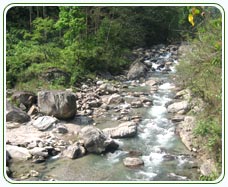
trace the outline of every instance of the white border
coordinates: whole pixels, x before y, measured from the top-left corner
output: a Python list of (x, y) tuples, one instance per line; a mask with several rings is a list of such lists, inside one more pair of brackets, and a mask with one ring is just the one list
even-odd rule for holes
[[(130, 2), (126, 2), (126, 4), (74, 4), (47, 4), (47, 6), (193, 6), (195, 5), (191, 3), (189, 4), (170, 4), (169, 5), (167, 1), (164, 1), (165, 4), (144, 4), (147, 3), (164, 3), (160, 0), (159, 2), (155, 1), (151, 2), (152, 1), (144, 0), (146, 1), (141, 4), (127, 4)], [(222, 27), (223, 45), (225, 41), (224, 38), (224, 27), (225, 25), (224, 20), (225, 16), (223, 10), (220, 6), (213, 4), (209, 4), (212, 3), (217, 3), (215, 2), (210, 2), (210, 3), (206, 4), (198, 4), (194, 6), (213, 6), (219, 9), (222, 15)], [(39, 181), (35, 181), (33, 182), (41, 184), (46, 183), (54, 184), (63, 183), (71, 183), (75, 182), (78, 183), (83, 184), (87, 182), (89, 183), (90, 181)], [(4, 16), (4, 22), (5, 24), (6, 22), (6, 14), (9, 9), (15, 6), (44, 6), (40, 4), (30, 4), (28, 3), (32, 3), (31, 1), (27, 3), (29, 4), (22, 4), (10, 5), (5, 9)], [(91, 182), (100, 184), (105, 183), (112, 183), (116, 184), (121, 183), (119, 184), (126, 183), (132, 183), (134, 184), (139, 182), (136, 181), (92, 181)], [(175, 183), (184, 183), (188, 184), (195, 183), (199, 184), (206, 183), (211, 183), (211, 181), (207, 182), (207, 181), (178, 181)], [(6, 177), (9, 181), (15, 184), (21, 183), (21, 185), (32, 182), (34, 181), (14, 181)], [(151, 181), (151, 184), (158, 184), (163, 183), (170, 184), (171, 182), (173, 183), (176, 181)], [(222, 169), (222, 175), (216, 180), (212, 182), (218, 182), (223, 178), (224, 172), (224, 163)], [(225, 70), (224, 67), (223, 68), (222, 76), (223, 84), (223, 100), (224, 102), (224, 74)], [(6, 54), (5, 52), (4, 54), (4, 73), (5, 71), (6, 72)], [(224, 107), (225, 103), (223, 102), (223, 114), (222, 119), (224, 126)], [(223, 66), (224, 66), (224, 47), (222, 51), (223, 59)], [(50, 1), (48, 2), (43, 0), (39, 2), (42, 3), (53, 3)], [(145, 183), (149, 183), (149, 181), (140, 181), (139, 183), (141, 184)], [(93, 2), (96, 3), (104, 3), (103, 1), (97, 0), (99, 1)], [(6, 35), (6, 25), (4, 24), (4, 32)], [(6, 84), (6, 73), (5, 74), (4, 81), (5, 86)], [(104, 2), (106, 3), (116, 3), (114, 2), (106, 1)], [(4, 98), (4, 104), (6, 104), (6, 98)], [(224, 139), (224, 133), (225, 133), (223, 128), (223, 141)], [(86, 2), (82, 0), (80, 3), (86, 3)], [(4, 43), (6, 44), (6, 37), (4, 39)], [(4, 51), (6, 52), (6, 45), (4, 47)], [(6, 133), (6, 128), (4, 128), (4, 133)], [(6, 91), (5, 89), (4, 93), (6, 97)], [(224, 148), (223, 151), (223, 155), (222, 155), (224, 158)], [(116, 2), (117, 3), (125, 3), (123, 2)], [(16, 4), (17, 1), (12, 2)], [(223, 149), (224, 147), (224, 140), (223, 142)], [(133, 3), (137, 3), (138, 2), (134, 2), (130, 1)], [(54, 3), (58, 3), (57, 0)], [(169, 3), (173, 3), (170, 0)], [(196, 4), (196, 1), (192, 2)], [(178, 2), (181, 3), (186, 3), (184, 2)], [(2, 114), (4, 115), (4, 110)], [(5, 155), (5, 151), (4, 149), (4, 153)], [(27, 0), (23, 1), (26, 2)], [(5, 176), (7, 176), (6, 173)], [(222, 183), (217, 183), (220, 184)], [(5, 87), (6, 90), (6, 86)]]

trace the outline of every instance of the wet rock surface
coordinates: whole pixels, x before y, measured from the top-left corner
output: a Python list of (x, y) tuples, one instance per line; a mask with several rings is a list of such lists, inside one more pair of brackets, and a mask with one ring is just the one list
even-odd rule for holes
[(126, 157), (123, 161), (124, 166), (129, 167), (138, 167), (144, 165), (144, 163), (142, 159), (135, 157)]
[(136, 136), (137, 132), (137, 123), (133, 122), (126, 122), (121, 124), (117, 127), (113, 128), (109, 128), (103, 129), (104, 134), (109, 137), (114, 138), (128, 138)]

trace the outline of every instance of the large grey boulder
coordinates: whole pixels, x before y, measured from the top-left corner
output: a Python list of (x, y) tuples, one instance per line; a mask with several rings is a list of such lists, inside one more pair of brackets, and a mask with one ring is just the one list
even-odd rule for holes
[(129, 80), (136, 79), (142, 77), (144, 77), (146, 72), (147, 72), (147, 68), (146, 65), (144, 65), (141, 61), (141, 59), (137, 59), (131, 66), (129, 71), (127, 75), (127, 77)]
[(186, 114), (190, 109), (190, 105), (188, 101), (179, 101), (181, 102), (176, 102), (168, 106), (167, 110), (169, 110), (167, 111), (171, 113)]
[(133, 122), (129, 121), (131, 122), (125, 122), (121, 124), (117, 127), (113, 128), (109, 128), (103, 129), (104, 134), (109, 137), (112, 138), (125, 138), (134, 137), (137, 133), (137, 123)]
[(40, 117), (39, 117), (35, 120), (31, 122), (34, 127), (41, 131), (44, 131), (52, 127), (52, 126), (58, 122), (58, 119), (54, 117), (48, 116), (42, 116)]
[(30, 121), (30, 116), (25, 113), (25, 112), (18, 108), (14, 106), (13, 106), (8, 102), (6, 102), (6, 119), (7, 123), (9, 121), (13, 122), (24, 123)]
[(34, 93), (26, 91), (19, 91), (15, 92), (12, 96), (12, 101), (17, 104), (18, 104), (18, 107), (21, 103), (22, 104), (26, 107), (26, 110), (29, 110), (32, 105), (35, 104), (36, 104), (37, 100), (37, 96)]
[(79, 136), (82, 141), (84, 145), (84, 146), (89, 153), (94, 153), (99, 154), (103, 152), (107, 152), (111, 151), (112, 152), (116, 150), (119, 146), (115, 141), (109, 138), (99, 129), (93, 126), (87, 126), (83, 128), (80, 133)]
[(105, 142), (107, 139), (103, 132), (97, 128), (93, 126), (87, 126), (83, 128), (82, 128), (80, 133), (80, 137), (83, 141), (84, 142), (84, 146), (88, 152), (92, 153), (96, 153), (99, 154), (105, 151), (107, 146), (106, 144), (105, 146)]
[(60, 119), (68, 119), (74, 117), (76, 113), (76, 97), (73, 93), (65, 91), (42, 91), (38, 93), (38, 106), (40, 110), (40, 112), (46, 115), (53, 116), (54, 116)]
[(12, 159), (21, 160), (26, 160), (32, 157), (31, 156), (31, 155), (27, 149), (23, 147), (21, 147), (10, 145), (6, 145), (6, 150), (7, 150), (9, 154)]
[(69, 158), (74, 159), (84, 156), (86, 154), (86, 150), (85, 149), (80, 143), (77, 142), (71, 145), (64, 151), (63, 155)]

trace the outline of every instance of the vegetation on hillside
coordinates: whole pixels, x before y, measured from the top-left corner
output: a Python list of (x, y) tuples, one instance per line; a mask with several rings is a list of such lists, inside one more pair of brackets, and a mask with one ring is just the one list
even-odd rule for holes
[(196, 114), (198, 122), (194, 131), (196, 135), (201, 137), (201, 143), (208, 154), (217, 162), (218, 171), (211, 177), (203, 177), (204, 180), (215, 180), (220, 174), (222, 163), (222, 92), (222, 20), (220, 12), (214, 8), (206, 8), (200, 11), (204, 13), (204, 19), (200, 20), (196, 25), (197, 31), (194, 38), (189, 40), (189, 50), (180, 60), (180, 64), (178, 67), (179, 82), (182, 82), (182, 86), (188, 88), (192, 91), (193, 97), (199, 97), (203, 99), (206, 105), (202, 112)]
[[(122, 69), (127, 67), (131, 62), (129, 58), (132, 48), (143, 47), (148, 47), (157, 43), (165, 43), (170, 40), (180, 40), (180, 32), (176, 32), (184, 25), (190, 26), (187, 21), (183, 23), (185, 8), (181, 7), (84, 7), (78, 7), (72, 6), (70, 7), (12, 7), (7, 13), (7, 87), (10, 88), (17, 86), (22, 87), (32, 82), (29, 86), (39, 87), (46, 84), (40, 78), (40, 74), (49, 68), (53, 67), (58, 68), (70, 74), (71, 79), (67, 86), (73, 86), (85, 76), (92, 73), (93, 74), (100, 71), (108, 71), (114, 74), (121, 72)], [(57, 81), (54, 85), (58, 85), (62, 81)], [(33, 85), (36, 81), (37, 85)]]

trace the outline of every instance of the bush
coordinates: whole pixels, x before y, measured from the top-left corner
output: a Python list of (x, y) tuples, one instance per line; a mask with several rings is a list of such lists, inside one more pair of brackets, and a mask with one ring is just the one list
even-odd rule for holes
[[(185, 45), (186, 49), (185, 54), (180, 57), (180, 63), (177, 67), (178, 83), (181, 83), (181, 86), (189, 88), (193, 94), (193, 96), (202, 98), (206, 104), (204, 110), (196, 116), (198, 121), (194, 132), (199, 138), (205, 146), (204, 149), (210, 157), (214, 159), (218, 165), (218, 169), (221, 169), (222, 159), (222, 28), (221, 15), (210, 15), (211, 11), (207, 12), (208, 16), (197, 26), (197, 31), (194, 39), (189, 39), (189, 45)], [(202, 176), (201, 180), (210, 180), (215, 178), (213, 176), (208, 177)]]
[(217, 179), (218, 179), (219, 175), (216, 173), (212, 173), (211, 175), (207, 176), (201, 175), (200, 178), (201, 181), (213, 181)]
[(209, 17), (204, 20), (203, 24), (198, 26), (198, 32), (195, 33), (197, 37), (189, 41), (190, 44), (185, 47), (188, 49), (183, 56), (180, 57), (180, 63), (177, 67), (177, 73), (179, 76), (178, 82), (181, 82), (183, 87), (188, 87), (192, 92), (195, 96), (199, 96), (208, 104), (208, 108), (206, 112), (208, 112), (209, 116), (213, 116), (218, 118), (221, 124), (222, 102), (222, 31), (221, 25), (222, 27), (221, 17), (213, 18)]
[(216, 108), (221, 106), (222, 84), (222, 62), (221, 39), (222, 41), (221, 33), (222, 35), (221, 28), (221, 19), (217, 19), (208, 21), (206, 25), (198, 31), (198, 37), (191, 41), (191, 45), (188, 46), (189, 50), (184, 57), (180, 58), (180, 64), (177, 68), (179, 76), (182, 82), (185, 87), (189, 87), (194, 94), (199, 96)]
[(195, 135), (199, 135), (204, 138), (204, 140), (206, 143), (206, 145), (212, 152), (217, 153), (221, 151), (221, 147), (222, 143), (221, 141), (222, 133), (222, 128), (221, 124), (217, 122), (213, 119), (209, 119), (211, 118), (207, 119), (199, 120), (197, 124), (195, 130), (194, 128), (194, 133)]

